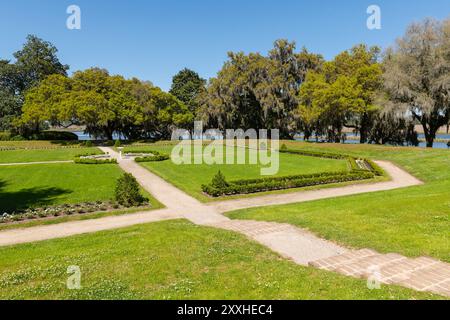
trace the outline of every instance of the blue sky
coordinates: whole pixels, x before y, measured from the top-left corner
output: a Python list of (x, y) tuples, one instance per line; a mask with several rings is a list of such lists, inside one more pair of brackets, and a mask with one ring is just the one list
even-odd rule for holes
[[(214, 77), (226, 59), (228, 51), (260, 52), (265, 53), (271, 48), (275, 39), (284, 38), (297, 42), (298, 49), (305, 45), (310, 51), (321, 53), (328, 59), (358, 43), (377, 44), (383, 47), (389, 46), (402, 34), (409, 23), (428, 17), (442, 19), (450, 16), (450, 0), (411, 1), (403, 0), (263, 0), (41, 0), (2, 0), (0, 4), (0, 58), (12, 59), (12, 53), (21, 48), (27, 34), (35, 34), (56, 45), (62, 62), (70, 65), (71, 72), (95, 66), (107, 68), (111, 73), (148, 80), (166, 90), (170, 88), (171, 78), (176, 72), (185, 67), (192, 68), (205, 78)], [(382, 13), (382, 30), (371, 31), (366, 28), (366, 8), (372, 4), (380, 5)], [(82, 30), (68, 30), (66, 26), (66, 8), (73, 3), (81, 7), (82, 13)]]

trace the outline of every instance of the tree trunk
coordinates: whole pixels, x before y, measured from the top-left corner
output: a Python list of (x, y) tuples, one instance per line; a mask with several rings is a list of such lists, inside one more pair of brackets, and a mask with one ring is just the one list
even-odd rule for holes
[(426, 142), (426, 147), (429, 148), (433, 148), (434, 142), (435, 137), (437, 130), (433, 130), (432, 128), (428, 128), (428, 127), (425, 122), (421, 125), (423, 126)]
[(370, 126), (369, 115), (366, 113), (365, 112), (362, 116), (361, 124), (360, 129), (360, 143), (363, 144), (367, 142), (368, 138), (369, 124)]

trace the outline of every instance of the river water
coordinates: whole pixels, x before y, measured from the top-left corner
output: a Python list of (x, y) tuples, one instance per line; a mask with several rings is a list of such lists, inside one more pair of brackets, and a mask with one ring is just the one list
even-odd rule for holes
[[(81, 141), (94, 140), (94, 138), (88, 134), (85, 133), (81, 131), (78, 131), (73, 133), (79, 137), (77, 138)], [(433, 147), (439, 149), (447, 149), (449, 148), (446, 143), (442, 142), (435, 142)], [(440, 134), (436, 136), (438, 140), (439, 139), (450, 140), (450, 134)], [(359, 144), (359, 140), (354, 139), (348, 139), (344, 142), (346, 143), (351, 144)], [(112, 139), (116, 140), (120, 139), (123, 140), (127, 140), (122, 136), (118, 134), (114, 134)], [(427, 147), (425, 142), (420, 142), (419, 147), (423, 148)], [(347, 133), (347, 137), (358, 137), (353, 133)], [(419, 134), (419, 139), (425, 139), (424, 134)], [(295, 140), (302, 141), (303, 141), (303, 137), (299, 137)], [(313, 142), (316, 140), (312, 137), (309, 141)]]

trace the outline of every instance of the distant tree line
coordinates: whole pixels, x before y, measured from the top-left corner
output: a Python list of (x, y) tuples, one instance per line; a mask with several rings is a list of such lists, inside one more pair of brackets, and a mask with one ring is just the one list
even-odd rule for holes
[(191, 70), (185, 69), (174, 76), (171, 90), (167, 93), (147, 82), (110, 75), (106, 70), (96, 68), (75, 72), (71, 77), (67, 76), (68, 66), (59, 63), (55, 46), (34, 36), (29, 36), (23, 50), (14, 54), (15, 62), (0, 59), (0, 130), (11, 130), (26, 136), (41, 131), (49, 125), (57, 127), (84, 126), (87, 133), (110, 140), (114, 133), (120, 133), (130, 139), (168, 139), (174, 128), (192, 128), (193, 120), (202, 120), (207, 128), (279, 129), (281, 137), (288, 139), (301, 132), (307, 140), (316, 137), (331, 142), (340, 142), (346, 138), (344, 128), (350, 128), (359, 135), (361, 143), (391, 144), (418, 144), (417, 134), (414, 129), (416, 124), (422, 125), (428, 146), (432, 147), (438, 128), (450, 124), (450, 19), (439, 21), (428, 19), (420, 23), (412, 24), (395, 46), (383, 52), (377, 46), (371, 47), (361, 44), (339, 54), (332, 61), (327, 61), (319, 54), (311, 53), (305, 47), (297, 52), (295, 43), (279, 39), (267, 55), (256, 53), (231, 53), (216, 77), (207, 81)]

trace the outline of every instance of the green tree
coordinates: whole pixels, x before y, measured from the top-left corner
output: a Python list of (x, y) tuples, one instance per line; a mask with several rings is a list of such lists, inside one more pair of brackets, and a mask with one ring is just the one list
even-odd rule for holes
[(210, 81), (207, 90), (207, 94), (203, 102), (201, 114), (203, 120), (211, 127), (222, 129), (228, 128), (279, 129), (282, 138), (291, 138), (293, 134), (294, 112), (298, 105), (298, 91), (306, 76), (307, 71), (320, 69), (323, 58), (319, 55), (311, 54), (305, 48), (299, 53), (295, 53), (295, 43), (291, 43), (286, 40), (277, 40), (273, 48), (266, 57), (258, 53), (251, 53), (247, 55), (243, 53), (229, 53), (229, 59), (224, 65), (215, 78)]
[[(300, 104), (297, 108), (298, 118), (300, 122), (299, 127), (305, 129), (305, 135), (311, 135), (311, 119), (316, 125), (315, 131), (321, 134), (326, 134), (330, 142), (337, 142), (341, 140), (343, 127), (351, 127), (360, 133), (360, 143), (368, 142), (367, 141), (373, 118), (378, 109), (374, 102), (376, 92), (381, 88), (382, 72), (381, 68), (377, 61), (379, 51), (377, 47), (369, 48), (364, 45), (359, 45), (336, 56), (334, 60), (323, 64), (323, 69), (319, 71), (310, 71), (305, 82), (300, 90), (299, 97)], [(304, 123), (305, 119), (310, 122)]]
[(57, 56), (58, 49), (49, 42), (43, 40), (33, 35), (28, 35), (26, 43), (22, 49), (13, 54), (16, 60), (15, 65), (21, 77), (20, 90), (23, 94), (28, 89), (36, 85), (50, 75), (54, 74), (67, 75), (68, 66), (61, 64)]
[(37, 85), (49, 75), (57, 74), (65, 76), (69, 66), (61, 64), (57, 57), (57, 49), (50, 43), (42, 40), (35, 36), (29, 35), (23, 49), (13, 54), (16, 61), (12, 63), (6, 60), (0, 60), (0, 129), (12, 129), (13, 119), (21, 115), (25, 92)]
[(442, 126), (447, 125), (450, 120), (450, 18), (441, 22), (428, 19), (421, 23), (412, 24), (402, 38), (397, 41), (396, 47), (389, 50), (384, 61), (384, 84), (392, 102), (396, 103), (398, 108), (404, 112), (409, 111), (412, 115), (423, 127), (428, 147), (432, 147), (438, 130)]
[(178, 73), (173, 77), (171, 90), (168, 92), (177, 98), (185, 104), (189, 109), (192, 114), (196, 114), (198, 109), (200, 105), (199, 97), (205, 90), (206, 80), (202, 78), (195, 72), (189, 69), (185, 68)]
[(20, 124), (24, 127), (33, 129), (28, 134), (39, 132), (43, 122), (49, 122), (55, 126), (69, 126), (73, 124), (82, 125), (86, 127), (85, 131), (93, 136), (112, 140), (114, 133), (120, 133), (131, 139), (148, 138), (159, 138), (170, 139), (173, 128), (190, 126), (194, 118), (185, 105), (172, 95), (137, 79), (127, 80), (120, 76), (110, 76), (106, 70), (95, 68), (77, 72), (70, 79), (60, 75), (53, 75), (48, 77), (38, 86), (34, 87), (27, 92)]

